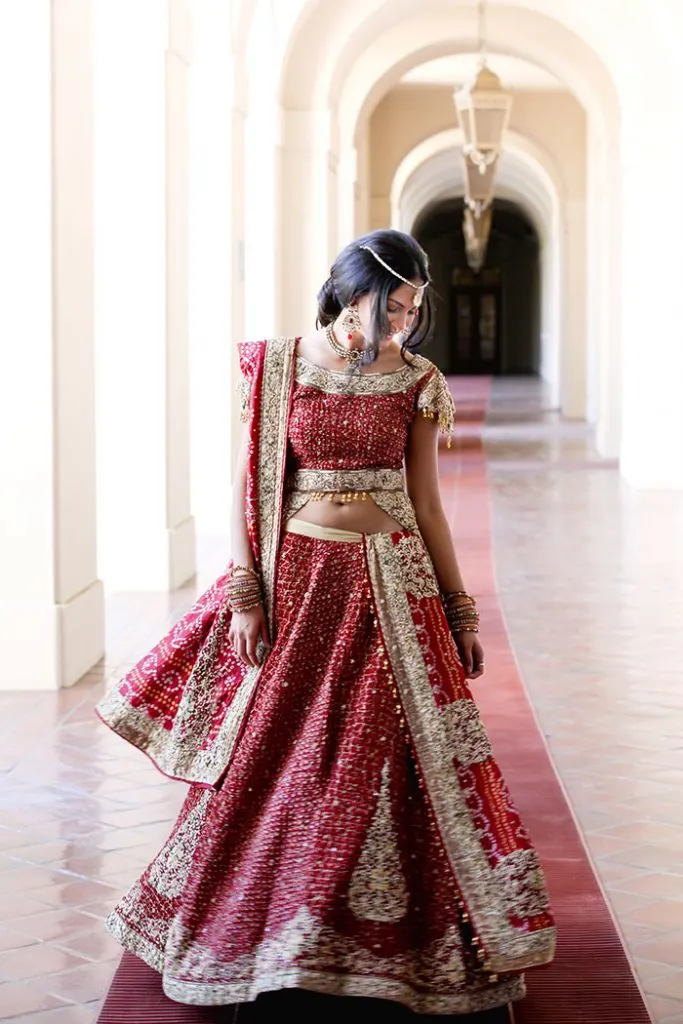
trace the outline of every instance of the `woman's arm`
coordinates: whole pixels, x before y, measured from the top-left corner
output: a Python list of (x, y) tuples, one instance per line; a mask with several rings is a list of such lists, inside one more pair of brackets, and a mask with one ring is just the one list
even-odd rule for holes
[[(255, 561), (248, 535), (245, 512), (246, 506), (246, 488), (248, 445), (248, 431), (245, 425), (235, 471), (231, 516), (231, 549), (232, 561), (235, 566), (255, 568)], [(264, 606), (260, 604), (246, 612), (233, 612), (229, 634), (232, 645), (237, 655), (246, 665), (255, 666), (259, 664), (257, 653), (257, 644), (260, 637), (266, 648), (270, 646)]]
[(235, 565), (254, 567), (255, 562), (248, 535), (245, 512), (246, 508), (246, 489), (248, 446), (248, 431), (246, 423), (242, 431), (242, 436), (235, 471), (230, 520), (231, 556)]
[[(406, 480), (408, 493), (414, 507), (419, 528), (433, 563), (441, 590), (445, 592), (466, 591), (450, 531), (443, 509), (438, 481), (438, 426), (435, 420), (417, 415), (411, 427), (406, 454)], [(475, 633), (459, 633), (455, 638), (468, 678), (478, 678), (483, 673), (483, 651)]]

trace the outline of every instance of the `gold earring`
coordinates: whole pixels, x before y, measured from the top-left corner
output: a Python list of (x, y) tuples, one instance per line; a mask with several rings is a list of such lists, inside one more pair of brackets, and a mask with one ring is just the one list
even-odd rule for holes
[(344, 308), (342, 312), (341, 329), (347, 333), (348, 341), (352, 340), (354, 333), (362, 333), (362, 323), (356, 306), (351, 305)]

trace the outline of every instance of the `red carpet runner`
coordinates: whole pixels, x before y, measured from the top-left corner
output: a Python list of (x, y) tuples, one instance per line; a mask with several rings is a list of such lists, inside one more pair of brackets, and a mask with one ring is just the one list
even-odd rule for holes
[[(514, 1007), (514, 1024), (649, 1024), (650, 1020), (620, 940), (579, 835), (531, 709), (513, 657), (496, 594), (492, 549), (490, 496), (481, 435), (491, 384), (486, 378), (461, 378), (454, 381), (459, 428), (457, 444), (442, 460), (442, 490), (468, 588), (476, 594), (482, 614), (487, 667), (486, 678), (475, 684), (475, 695), (483, 711), (497, 757), (543, 861), (558, 924), (558, 954), (554, 965), (528, 974), (528, 998)], [(163, 995), (159, 975), (126, 953), (117, 972), (99, 1020), (101, 1024), (251, 1024), (290, 1018), (301, 1021), (349, 1021), (382, 1024), (418, 1019), (407, 1011), (375, 1000), (339, 1000), (310, 993), (286, 992), (263, 996), (254, 1004), (238, 1008), (194, 1008), (173, 1003)], [(504, 1011), (449, 1019), (462, 1024), (508, 1024), (508, 1014)]]

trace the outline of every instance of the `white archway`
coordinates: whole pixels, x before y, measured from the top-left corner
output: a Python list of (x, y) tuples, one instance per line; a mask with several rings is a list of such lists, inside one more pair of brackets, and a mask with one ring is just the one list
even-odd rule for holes
[[(417, 14), (413, 5), (375, 3), (361, 20), (354, 4), (345, 5), (344, 12), (327, 9), (326, 40), (302, 62), (299, 47), (311, 46), (321, 12), (312, 12), (291, 46), (280, 92), (285, 106), (281, 177), (281, 190), (289, 192), (299, 181), (303, 199), (286, 213), (280, 236), (280, 250), (291, 255), (293, 238), (300, 236), (300, 257), (283, 266), (282, 325), (286, 331), (310, 316), (310, 298), (324, 276), (335, 250), (365, 227), (358, 213), (369, 208), (366, 181), (368, 118), (379, 100), (411, 69), (432, 58), (476, 50), (476, 10), (472, 7), (454, 9), (436, 1)], [(566, 315), (572, 322), (571, 333), (584, 350), (587, 336), (592, 358), (577, 358), (577, 347), (564, 351), (562, 408), (568, 415), (612, 419), (610, 430), (602, 430), (604, 437), (618, 435), (618, 348), (618, 338), (611, 335), (615, 326), (606, 295), (618, 292), (618, 260), (613, 249), (619, 215), (618, 190), (604, 185), (619, 179), (619, 99), (608, 70), (590, 46), (572, 28), (538, 9), (501, 4), (490, 10), (489, 47), (552, 71), (581, 102), (589, 114), (596, 147), (589, 163), (609, 199), (600, 212), (606, 229), (595, 235), (594, 266), (586, 268), (585, 206), (572, 202), (567, 208), (583, 282), (610, 281), (609, 288), (592, 285), (588, 302), (592, 314), (589, 328), (586, 302), (566, 304)], [(317, 203), (318, 214), (301, 227), (304, 200)], [(587, 365), (602, 372), (609, 387), (588, 380)], [(588, 395), (602, 395), (601, 409), (589, 410)], [(610, 356), (600, 362), (593, 353), (601, 345)], [(339, 18), (339, 32), (333, 31), (329, 18)]]
[[(549, 156), (530, 139), (510, 131), (498, 174), (496, 195), (516, 202), (527, 213), (539, 236), (541, 243), (542, 302), (541, 309), (541, 374), (550, 386), (550, 400), (554, 407), (561, 401), (561, 352), (570, 350), (573, 358), (586, 359), (585, 337), (569, 338), (564, 320), (564, 299), (563, 276), (566, 265), (564, 218), (564, 189), (561, 175)], [(402, 230), (411, 231), (420, 213), (427, 207), (444, 199), (463, 195), (464, 189), (460, 153), (462, 134), (457, 128), (436, 134), (412, 149), (401, 162), (394, 177), (391, 193), (392, 225)]]
[[(626, 346), (623, 377), (629, 398), (624, 408), (629, 424), (623, 462), (629, 478), (641, 486), (683, 485), (683, 464), (673, 469), (667, 455), (658, 452), (660, 435), (651, 417), (645, 430), (641, 408), (644, 395), (655, 410), (662, 407), (662, 383), (655, 365), (671, 360), (670, 323), (665, 309), (643, 311), (639, 295), (664, 288), (674, 293), (680, 270), (669, 243), (672, 222), (683, 227), (683, 200), (674, 177), (683, 145), (683, 127), (676, 118), (677, 90), (655, 96), (654, 89), (676, 81), (671, 39), (677, 16), (669, 0), (636, 0), (625, 7), (614, 0), (529, 0), (522, 6), (501, 0), (490, 11), (490, 47), (548, 68), (584, 104), (590, 123), (588, 210), (570, 204), (568, 220), (589, 232), (593, 244), (588, 259), (589, 298), (586, 325), (592, 365), (601, 367), (593, 398), (602, 452), (617, 455), (620, 442), (621, 347)], [(474, 4), (455, 9), (449, 0), (428, 0), (417, 17), (413, 0), (349, 0), (343, 5), (327, 0), (289, 0), (282, 15), (272, 14), (288, 30), (280, 36), (282, 58), (278, 99), (282, 106), (279, 188), (287, 200), (277, 242), (278, 251), (287, 255), (279, 274), (283, 299), (279, 306), (279, 328), (302, 327), (310, 316), (312, 295), (337, 244), (339, 201), (362, 208), (363, 136), (369, 111), (403, 71), (442, 52), (473, 51), (476, 40)], [(654, 243), (651, 217), (641, 202), (652, 176), (642, 145), (642, 125), (647, 116), (654, 136), (666, 140), (661, 193), (669, 196), (666, 222)], [(683, 428), (683, 413), (668, 374), (665, 403), (672, 437)], [(659, 360), (649, 360), (643, 380), (642, 338), (654, 336), (662, 349)], [(667, 259), (644, 267), (641, 253), (644, 247), (667, 253)], [(433, 32), (425, 50), (422, 27), (428, 23)], [(614, 17), (619, 17), (620, 33), (614, 33)], [(632, 75), (634, 63), (642, 69), (639, 76)]]

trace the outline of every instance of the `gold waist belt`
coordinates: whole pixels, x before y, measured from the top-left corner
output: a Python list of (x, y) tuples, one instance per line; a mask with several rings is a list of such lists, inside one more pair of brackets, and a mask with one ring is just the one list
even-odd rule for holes
[(332, 497), (338, 494), (345, 501), (366, 500), (368, 494), (374, 491), (405, 491), (403, 471), (385, 468), (371, 469), (342, 470), (302, 469), (290, 474), (288, 481), (288, 490), (309, 493), (311, 500), (321, 500), (327, 496)]

